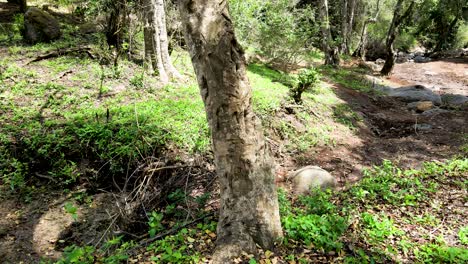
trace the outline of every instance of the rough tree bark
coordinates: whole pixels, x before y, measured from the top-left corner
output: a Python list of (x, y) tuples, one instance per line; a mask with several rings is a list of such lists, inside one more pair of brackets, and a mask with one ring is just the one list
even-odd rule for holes
[(342, 35), (341, 52), (346, 55), (350, 55), (349, 50), (350, 50), (351, 40), (351, 35), (353, 28), (355, 10), (356, 4), (356, 0), (350, 0), (352, 1), (344, 0), (343, 0), (341, 14), (342, 12), (342, 23), (341, 27)]
[(395, 7), (394, 14), (387, 36), (386, 43), (386, 58), (385, 63), (381, 71), (381, 75), (389, 75), (393, 69), (395, 62), (395, 57), (393, 45), (394, 41), (396, 37), (396, 34), (400, 25), (411, 13), (415, 3), (416, 2), (412, 0), (406, 11), (402, 15), (401, 13), (403, 8), (403, 4), (404, 0), (398, 0), (398, 1)]
[(338, 48), (332, 43), (333, 41), (330, 29), (330, 26), (328, 14), (328, 0), (321, 0), (320, 8), (319, 13), (321, 22), (322, 42), (322, 48), (325, 55), (325, 65), (331, 65), (335, 66), (339, 65), (340, 61), (339, 59)]
[(158, 32), (158, 28), (156, 20), (156, 8), (154, 0), (143, 0), (143, 8), (144, 12), (143, 16), (144, 20), (144, 31), (145, 59), (147, 67), (150, 72), (156, 72), (159, 76), (161, 82), (166, 83), (169, 81), (169, 76), (163, 63), (162, 55), (160, 51), (161, 50), (160, 33)]
[(162, 0), (143, 0), (144, 35), (145, 51), (145, 58), (146, 64), (150, 71), (155, 71), (159, 74), (161, 82), (167, 83), (171, 77), (183, 78), (173, 65), (169, 54), (168, 45), (168, 40), (166, 27), (164, 1)]
[(342, 53), (346, 54), (346, 50), (348, 50), (348, 46), (346, 36), (348, 29), (348, 0), (343, 0), (342, 3), (341, 16), (342, 14), (341, 32), (342, 36), (341, 51)]
[(119, 53), (122, 46), (124, 33), (126, 24), (125, 17), (126, 19), (126, 2), (119, 0), (115, 0), (117, 1), (113, 1), (114, 4), (110, 11), (110, 15), (107, 26), (106, 31), (106, 36), (107, 42), (109, 46), (114, 46)]
[(376, 23), (380, 10), (380, 0), (378, 0), (377, 3), (375, 15), (371, 18), (367, 19), (364, 23), (361, 33), (360, 41), (356, 49), (353, 53), (352, 56), (361, 58), (364, 62), (366, 54), (367, 39), (368, 37), (367, 31), (367, 28), (369, 24)]
[(212, 136), (213, 149), (221, 193), (219, 219), (217, 233), (217, 248), (213, 257), (214, 263), (229, 263), (232, 257), (237, 256), (243, 251), (255, 252), (257, 243), (264, 248), (271, 248), (277, 238), (282, 237), (276, 188), (274, 181), (273, 162), (258, 119), (252, 109), (252, 99), (251, 90), (246, 74), (246, 63), (243, 51), (236, 39), (226, 0), (180, 0), (179, 6), (187, 43), (203, 99)]
[(167, 33), (166, 20), (166, 14), (165, 9), (164, 0), (155, 0), (155, 5), (156, 15), (155, 19), (157, 19), (157, 24), (159, 36), (160, 44), (160, 51), (163, 65), (166, 70), (169, 74), (171, 76), (179, 79), (183, 77), (180, 74), (173, 65), (170, 57), (169, 50), (169, 45)]

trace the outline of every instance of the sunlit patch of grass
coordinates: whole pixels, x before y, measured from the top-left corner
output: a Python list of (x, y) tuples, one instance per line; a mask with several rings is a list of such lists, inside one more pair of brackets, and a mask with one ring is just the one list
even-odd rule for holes
[(334, 82), (344, 86), (345, 87), (355, 90), (367, 93), (371, 93), (375, 91), (374, 90), (371, 83), (363, 77), (362, 72), (360, 72), (360, 69), (350, 68), (335, 68), (327, 66), (322, 66), (318, 68), (321, 72), (321, 73), (329, 78)]

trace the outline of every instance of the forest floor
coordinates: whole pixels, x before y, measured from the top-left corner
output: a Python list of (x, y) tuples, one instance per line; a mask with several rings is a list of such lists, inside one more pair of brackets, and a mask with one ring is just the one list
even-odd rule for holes
[[(164, 86), (133, 62), (124, 60), (116, 69), (79, 52), (32, 62), (38, 55), (94, 41), (94, 45), (101, 46), (99, 39), (87, 38), (76, 41), (75, 34), (66, 33), (63, 42), (25, 46), (16, 38), (3, 42), (0, 48), (0, 153), (0, 185), (0, 263), (36, 263), (59, 259), (65, 247), (73, 244), (101, 246), (100, 251), (84, 247), (68, 253), (67, 257), (94, 256), (88, 263), (107, 255), (113, 248), (124, 261), (125, 250), (137, 245), (128, 258), (132, 263), (207, 262), (216, 238), (214, 220), (217, 193), (204, 112), (188, 56), (182, 51), (173, 52), (174, 63), (187, 79)], [(319, 225), (330, 224), (331, 231), (314, 233), (314, 238), (301, 237), (310, 230), (301, 230), (296, 237), (287, 232), (296, 228), (290, 211), (282, 224), (291, 239), (273, 252), (264, 252), (237, 260), (252, 263), (253, 257), (261, 263), (318, 263), (343, 262), (349, 257), (357, 258), (355, 263), (378, 262), (421, 262), (425, 260), (466, 259), (467, 235), (467, 193), (468, 109), (450, 109), (430, 116), (409, 111), (406, 103), (372, 91), (364, 76), (370, 73), (354, 66), (333, 69), (317, 67), (323, 74), (321, 87), (304, 94), (304, 106), (287, 111), (288, 88), (280, 83), (285, 74), (260, 65), (250, 65), (248, 73), (254, 92), (254, 108), (262, 120), (277, 164), (277, 180), (291, 204), (282, 200), (282, 208), (307, 207), (289, 194), (291, 187), (286, 174), (305, 165), (319, 165), (338, 178), (340, 193), (314, 203), (326, 206), (333, 214), (319, 214)], [(158, 226), (158, 214), (150, 214), (146, 222), (112, 233), (121, 206), (122, 182), (108, 175), (123, 175), (124, 179), (141, 172), (140, 180), (158, 192), (166, 186), (148, 185), (156, 170), (160, 172), (157, 180), (184, 175), (180, 184), (186, 193), (182, 194), (171, 187), (158, 210), (168, 216), (161, 230)], [(422, 64), (397, 64), (393, 76), (384, 80), (389, 86), (422, 85), (444, 93), (467, 95), (468, 63), (466, 58), (435, 61)], [(349, 226), (339, 232), (333, 229), (344, 212), (334, 212), (339, 205), (360, 213), (347, 215)], [(364, 170), (382, 166), (373, 171), (378, 187), (367, 181)], [(178, 213), (189, 219), (187, 229), (176, 228)], [(157, 241), (148, 239), (148, 221), (162, 238)], [(136, 241), (125, 245), (117, 238), (121, 235)], [(113, 181), (114, 188), (105, 187), (98, 177), (108, 185)], [(466, 163), (449, 163), (454, 157)], [(341, 235), (331, 238), (326, 236), (335, 231)], [(313, 246), (300, 241), (313, 239)], [(373, 200), (372, 194), (386, 193)], [(0, 18), (9, 16), (0, 10)], [(323, 236), (328, 238), (323, 241), (314, 240)], [(199, 185), (188, 188), (194, 182)]]

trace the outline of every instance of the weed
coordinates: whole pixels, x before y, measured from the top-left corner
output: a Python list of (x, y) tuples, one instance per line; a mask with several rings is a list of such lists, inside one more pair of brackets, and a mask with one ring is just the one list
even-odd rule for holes
[(389, 237), (402, 235), (404, 233), (393, 225), (393, 221), (388, 217), (384, 215), (374, 215), (366, 212), (366, 213), (361, 214), (361, 217), (363, 224), (368, 236), (368, 242), (371, 244), (381, 243), (387, 240)]
[(465, 226), (461, 228), (458, 233), (458, 237), (460, 241), (463, 245), (468, 245), (468, 226)]
[(163, 218), (163, 214), (162, 213), (158, 213), (153, 211), (150, 215), (148, 223), (149, 227), (150, 227), (149, 232), (150, 237), (154, 237), (157, 233), (163, 230), (164, 228), (161, 222)]
[(64, 206), (64, 210), (69, 214), (70, 214), (74, 221), (77, 221), (78, 217), (77, 212), (77, 207), (71, 203), (66, 203)]
[(414, 254), (418, 260), (424, 263), (464, 263), (468, 262), (468, 249), (464, 248), (449, 247), (437, 244), (426, 244), (421, 246), (414, 249)]

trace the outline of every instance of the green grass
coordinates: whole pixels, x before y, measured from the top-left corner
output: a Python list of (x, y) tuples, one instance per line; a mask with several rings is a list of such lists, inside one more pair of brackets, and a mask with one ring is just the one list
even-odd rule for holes
[(359, 68), (339, 68), (337, 69), (332, 67), (326, 66), (320, 66), (319, 69), (321, 73), (329, 78), (334, 82), (344, 86), (345, 87), (362, 92), (367, 93), (375, 93), (375, 91), (372, 87), (372, 84), (362, 76), (363, 70)]

